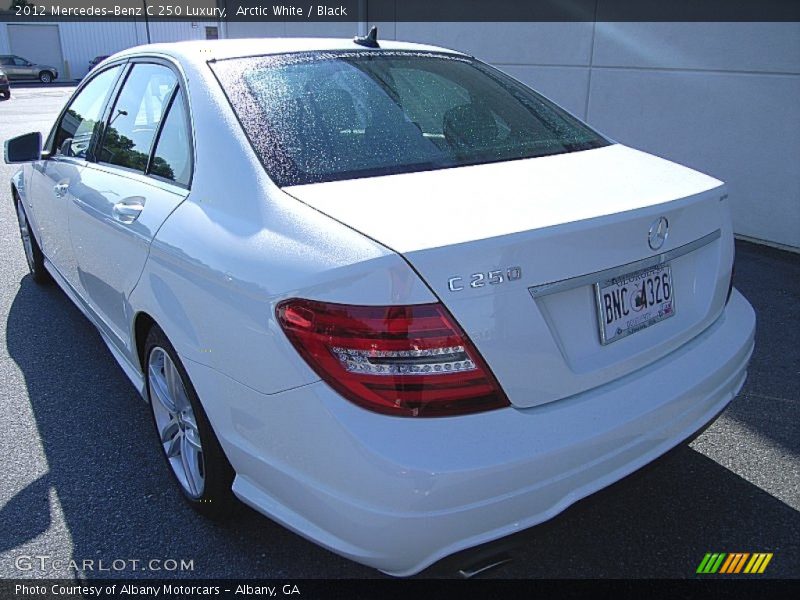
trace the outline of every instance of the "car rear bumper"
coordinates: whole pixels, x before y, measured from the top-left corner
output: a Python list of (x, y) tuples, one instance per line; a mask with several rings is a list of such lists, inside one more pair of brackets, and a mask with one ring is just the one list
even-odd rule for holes
[(729, 403), (743, 385), (754, 339), (755, 315), (748, 302), (735, 290), (721, 317), (698, 337), (653, 365), (601, 387), (570, 398), (527, 409), (510, 408), (461, 417), (416, 420), (376, 415), (348, 403), (320, 381), (275, 395), (262, 395), (207, 367), (187, 360), (186, 365), (224, 448), (237, 473), (233, 490), (244, 502), (305, 537), (354, 560), (398, 576), (412, 575), (449, 554), (502, 537), (550, 519), (573, 503), (613, 483), (655, 459), (706, 425)]

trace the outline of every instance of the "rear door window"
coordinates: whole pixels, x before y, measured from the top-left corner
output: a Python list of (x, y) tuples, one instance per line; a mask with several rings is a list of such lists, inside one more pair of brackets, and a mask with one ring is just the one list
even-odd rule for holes
[(133, 66), (110, 113), (102, 146), (98, 156), (99, 161), (145, 173), (149, 157), (164, 114), (177, 86), (177, 78), (171, 69), (163, 65), (142, 63)]
[(183, 93), (179, 90), (172, 102), (156, 145), (153, 158), (150, 167), (149, 174), (175, 184), (188, 188), (191, 177), (192, 167), (192, 148), (188, 117), (186, 113), (185, 104)]

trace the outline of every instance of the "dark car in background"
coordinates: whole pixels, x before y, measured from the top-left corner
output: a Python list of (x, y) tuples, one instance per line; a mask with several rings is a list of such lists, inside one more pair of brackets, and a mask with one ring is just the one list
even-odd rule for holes
[(106, 59), (110, 55), (100, 55), (93, 58), (93, 59), (89, 61), (90, 70), (97, 66), (99, 63)]
[(0, 68), (0, 96), (7, 101), (10, 97), (10, 86), (8, 78), (4, 71)]
[(55, 67), (48, 65), (34, 63), (16, 55), (0, 55), (0, 67), (6, 74), (9, 80), (26, 79), (37, 79), (43, 83), (50, 83), (58, 78), (58, 71)]

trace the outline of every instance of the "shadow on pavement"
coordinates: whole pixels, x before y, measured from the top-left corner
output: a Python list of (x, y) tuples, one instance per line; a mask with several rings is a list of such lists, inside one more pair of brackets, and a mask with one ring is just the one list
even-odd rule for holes
[(0, 553), (7, 552), (33, 539), (48, 530), (51, 524), (51, 519), (49, 497), (51, 487), (47, 474), (37, 479), (11, 499), (0, 511), (0, 531), (5, 532), (0, 541)]
[(800, 327), (797, 322), (800, 311), (800, 255), (738, 240), (736, 247), (737, 252), (735, 285), (748, 299), (754, 307), (758, 317), (755, 352), (750, 364), (748, 380), (741, 394), (730, 406), (727, 415), (746, 424), (796, 456), (800, 456), (800, 436), (797, 431), (798, 415), (800, 408)]
[[(60, 559), (158, 559), (194, 560), (194, 571), (168, 573), (169, 577), (215, 578), (281, 576), (332, 577), (372, 577), (377, 573), (327, 552), (247, 508), (233, 521), (221, 524), (206, 521), (185, 504), (167, 472), (154, 435), (149, 410), (115, 362), (94, 328), (56, 285), (39, 287), (26, 275), (10, 309), (7, 326), (7, 350), (24, 375), (28, 393), (50, 472), (11, 498), (0, 514), (0, 551), (11, 549), (39, 535), (50, 526), (49, 488), (56, 490), (73, 543), (72, 555)], [(92, 572), (92, 577), (163, 577), (165, 572)]]
[[(160, 456), (147, 409), (118, 367), (94, 329), (57, 287), (40, 288), (26, 275), (8, 314), (7, 339), (9, 354), (22, 371), (50, 472), (17, 494), (0, 512), (2, 531), (14, 531), (0, 542), (0, 550), (7, 550), (39, 535), (50, 526), (49, 493), (55, 488), (73, 543), (72, 556), (62, 559), (194, 559), (195, 571), (170, 573), (170, 577), (375, 577), (378, 573), (327, 552), (250, 510), (230, 523), (216, 524), (202, 519), (181, 501)], [(765, 576), (796, 577), (799, 561), (800, 519), (792, 508), (691, 448), (683, 445), (653, 465), (576, 505), (548, 523), (513, 536), (515, 562), (490, 574), (499, 577), (692, 577), (705, 552), (775, 552)], [(791, 374), (799, 346), (786, 336), (781, 319), (798, 315), (796, 289), (783, 279), (798, 267), (793, 259), (786, 261), (787, 271), (775, 276), (761, 264), (763, 255), (746, 247), (741, 251), (736, 281), (759, 309), (759, 343), (749, 386), (770, 394), (792, 394), (798, 379), (782, 380)], [(461, 554), (435, 565), (421, 576), (452, 575), (468, 558)], [(125, 572), (93, 573), (92, 577), (116, 576), (159, 577), (164, 572)], [(787, 312), (773, 311), (769, 300), (777, 296)], [(792, 438), (780, 433), (781, 442), (797, 445), (796, 431)], [(750, 285), (773, 286), (754, 293)], [(796, 415), (786, 426), (797, 425)]]
[[(491, 578), (694, 578), (696, 569), (706, 552), (774, 552), (774, 557), (763, 577), (795, 577), (800, 558), (798, 513), (782, 502), (688, 446), (681, 446), (648, 467), (576, 504), (549, 522), (514, 535), (504, 542), (514, 560), (509, 565), (490, 573)], [(471, 562), (470, 551), (444, 560), (421, 576), (431, 576), (451, 573)], [(484, 552), (493, 552), (490, 545)]]

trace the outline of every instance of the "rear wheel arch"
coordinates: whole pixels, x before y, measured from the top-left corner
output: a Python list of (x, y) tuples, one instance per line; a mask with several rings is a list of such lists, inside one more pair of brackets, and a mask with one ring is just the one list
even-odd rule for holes
[[(167, 331), (163, 326), (161, 322), (157, 321), (150, 313), (145, 310), (140, 310), (135, 314), (132, 331), (133, 337), (133, 354), (136, 358), (140, 372), (146, 380), (147, 377), (148, 359), (147, 353), (148, 349), (148, 340), (152, 331), (156, 330), (174, 347), (172, 334)], [(180, 358), (176, 351), (176, 356), (180, 361)]]
[[(147, 313), (140, 313), (136, 319), (137, 334), (144, 332), (144, 341), (140, 350), (147, 390), (147, 400), (150, 405), (156, 435), (164, 457), (185, 500), (198, 512), (213, 519), (223, 519), (234, 515), (237, 506), (231, 487), (235, 476), (235, 472), (223, 450), (205, 411), (195, 388), (176, 350), (161, 327)], [(159, 380), (157, 352), (162, 357), (164, 370), (167, 362), (180, 381), (181, 394), (171, 394), (166, 391), (171, 386), (162, 380), (161, 393), (154, 393), (152, 389), (153, 381)], [(187, 436), (195, 441), (182, 445), (180, 452), (173, 452), (179, 431), (186, 438), (190, 429), (195, 435)], [(177, 454), (181, 454), (181, 469), (177, 469), (172, 463)], [(189, 468), (190, 460), (201, 461), (196, 470)], [(199, 452), (185, 454), (190, 447), (196, 447)], [(182, 483), (182, 481), (195, 481), (195, 486)], [(153, 368), (148, 364), (156, 356)], [(187, 469), (195, 474), (191, 477), (187, 476)], [(198, 490), (197, 479), (198, 472), (201, 484)], [(162, 369), (162, 377), (169, 379)], [(184, 403), (176, 402), (183, 396)], [(166, 437), (169, 431), (174, 439)]]
[(154, 318), (145, 312), (140, 312), (135, 315), (133, 330), (134, 336), (134, 346), (135, 354), (139, 362), (139, 366), (142, 373), (146, 376), (146, 358), (145, 354), (146, 348), (146, 343), (148, 335), (153, 326), (159, 326)]

